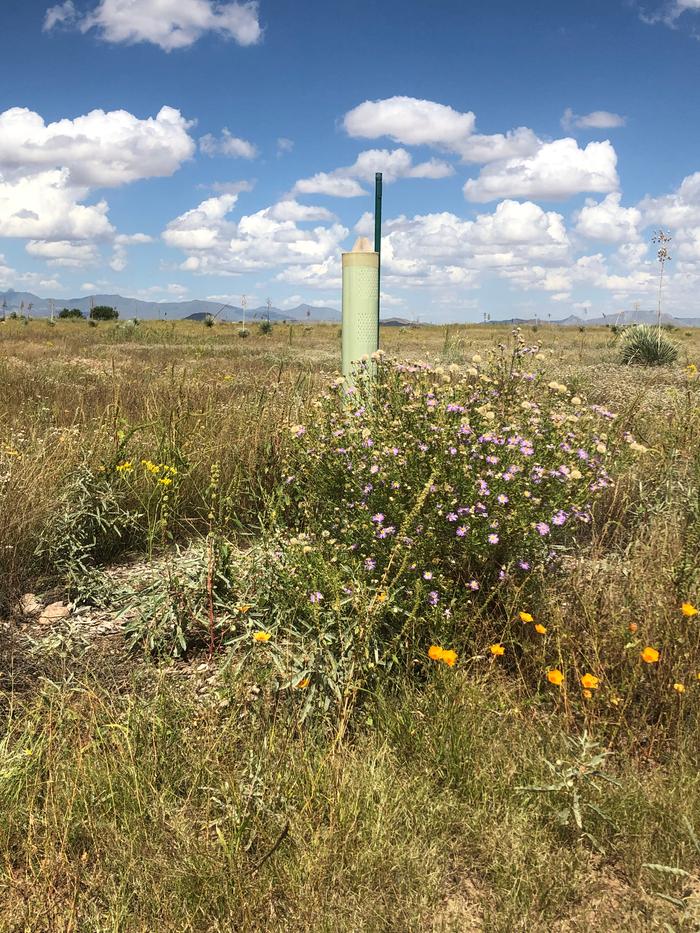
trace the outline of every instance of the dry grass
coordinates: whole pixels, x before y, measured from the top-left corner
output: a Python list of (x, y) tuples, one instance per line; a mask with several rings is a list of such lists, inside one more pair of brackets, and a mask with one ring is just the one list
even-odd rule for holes
[[(326, 726), (301, 725), (298, 698), (272, 695), (253, 668), (236, 677), (214, 667), (194, 676), (180, 677), (143, 661), (49, 641), (34, 648), (5, 634), (0, 661), (4, 737), (0, 746), (0, 931), (201, 931), (232, 930), (387, 931), (694, 930), (700, 926), (700, 789), (697, 726), (699, 680), (680, 696), (667, 685), (700, 661), (700, 628), (692, 619), (682, 631), (677, 609), (681, 596), (700, 597), (700, 416), (697, 393), (682, 368), (700, 357), (700, 332), (677, 333), (682, 362), (672, 369), (620, 368), (614, 336), (608, 330), (573, 331), (542, 327), (525, 338), (543, 345), (550, 374), (611, 409), (653, 453), (621, 479), (565, 575), (546, 587), (537, 613), (547, 616), (566, 656), (576, 655), (622, 679), (642, 643), (678, 648), (653, 685), (641, 679), (621, 707), (596, 703), (587, 710), (525, 690), (518, 674), (494, 663), (432, 670), (424, 683), (401, 682), (370, 698), (343, 743)], [(338, 326), (275, 327), (271, 336), (237, 337), (236, 327), (154, 323), (134, 328), (33, 322), (0, 326), (0, 598), (8, 609), (22, 590), (61, 577), (42, 549), (55, 533), (66, 487), (80, 469), (99, 470), (119, 460), (127, 435), (134, 456), (184, 465), (186, 477), (172, 501), (167, 540), (188, 540), (209, 526), (211, 464), (220, 463), (224, 529), (230, 535), (254, 534), (263, 492), (272, 485), (284, 430), (338, 367)], [(576, 827), (559, 825), (543, 794), (521, 794), (516, 787), (551, 781), (546, 763), (568, 755), (566, 740), (586, 728), (612, 753), (606, 767), (617, 783), (582, 782), (600, 852)], [(507, 328), (468, 327), (387, 329), (381, 338), (387, 351), (398, 356), (459, 363), (509, 337)], [(144, 552), (144, 529), (118, 540), (106, 534), (99, 560), (112, 562), (126, 549)], [(677, 874), (643, 867), (649, 863), (682, 870)]]

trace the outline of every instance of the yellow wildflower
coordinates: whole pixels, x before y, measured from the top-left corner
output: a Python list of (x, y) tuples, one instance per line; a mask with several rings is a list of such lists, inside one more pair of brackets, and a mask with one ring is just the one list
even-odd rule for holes
[(650, 664), (657, 663), (660, 656), (659, 651), (651, 647), (645, 647), (641, 653), (641, 657), (644, 662)]
[(498, 657), (503, 655), (505, 651), (504, 645), (498, 643), (490, 645), (490, 651), (493, 655)]
[(158, 480), (159, 484), (166, 486), (168, 486), (172, 484), (172, 479), (168, 477), (163, 477)]
[(681, 607), (681, 611), (685, 617), (693, 617), (698, 615), (699, 610), (690, 602), (687, 601), (682, 603)]
[(444, 649), (436, 645), (431, 645), (428, 651), (428, 655), (431, 660), (437, 661), (442, 660)]
[(270, 633), (265, 631), (256, 631), (253, 635), (253, 639), (258, 642), (267, 643), (272, 637)]
[(592, 694), (591, 690), (587, 689), (583, 689), (583, 697), (588, 700), (592, 698)]
[(564, 675), (560, 670), (556, 669), (552, 669), (547, 672), (547, 680), (552, 684), (556, 686), (560, 686), (564, 680)]
[(545, 626), (541, 624), (537, 623), (534, 627), (535, 630), (538, 634), (543, 635), (545, 634), (547, 630)]
[(685, 692), (685, 686), (681, 683), (673, 683), (673, 688), (676, 692), (681, 693)]
[(444, 650), (441, 659), (444, 663), (451, 667), (454, 666), (457, 659), (457, 653), (453, 650)]
[(580, 679), (581, 685), (588, 690), (596, 689), (599, 685), (599, 678), (589, 673), (585, 673)]
[(307, 688), (310, 682), (310, 678), (309, 677), (305, 677), (296, 684), (297, 689), (303, 689)]
[(387, 600), (387, 596), (386, 592), (381, 592), (377, 593), (375, 598), (377, 602), (383, 603)]
[(237, 611), (243, 614), (247, 613), (254, 606), (251, 604), (241, 604), (236, 607)]
[(524, 623), (530, 623), (534, 621), (533, 617), (529, 612), (520, 611), (519, 616), (520, 620)]
[(124, 461), (116, 466), (116, 471), (121, 474), (127, 473), (133, 471), (133, 465), (131, 461)]

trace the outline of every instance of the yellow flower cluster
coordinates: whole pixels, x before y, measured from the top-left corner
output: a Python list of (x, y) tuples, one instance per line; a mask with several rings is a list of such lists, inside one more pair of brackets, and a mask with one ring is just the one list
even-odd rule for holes
[(178, 475), (178, 471), (176, 467), (170, 466), (162, 463), (158, 464), (148, 459), (143, 459), (141, 462), (146, 472), (158, 478), (158, 484), (165, 486), (171, 486), (174, 477)]
[(454, 650), (444, 649), (436, 645), (431, 645), (428, 651), (428, 655), (431, 660), (442, 662), (451, 667), (454, 666), (458, 656)]

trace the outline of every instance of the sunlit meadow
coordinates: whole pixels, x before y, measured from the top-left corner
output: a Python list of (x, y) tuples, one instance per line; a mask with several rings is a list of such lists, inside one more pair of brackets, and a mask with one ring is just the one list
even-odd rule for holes
[[(231, 325), (32, 323), (0, 326), (0, 602), (3, 620), (0, 683), (5, 728), (0, 749), (0, 930), (584, 930), (695, 930), (700, 923), (700, 613), (700, 332), (673, 332), (678, 357), (671, 366), (624, 365), (620, 336), (611, 330), (488, 326), (384, 328), (381, 353), (365, 363), (352, 388), (337, 380), (339, 331), (336, 325), (254, 327), (245, 341)], [(29, 593), (43, 606), (59, 600), (71, 613), (49, 624), (27, 611)]]

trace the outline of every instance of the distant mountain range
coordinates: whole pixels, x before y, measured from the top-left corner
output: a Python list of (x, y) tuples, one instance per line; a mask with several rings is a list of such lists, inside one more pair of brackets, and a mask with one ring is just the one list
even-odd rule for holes
[[(656, 324), (658, 314), (654, 309), (613, 313), (593, 318), (584, 318), (574, 315), (570, 315), (563, 319), (551, 320), (542, 317), (501, 319), (488, 321), (488, 324), (508, 324), (516, 326), (531, 326), (547, 324), (562, 326), (596, 326), (642, 324)], [(700, 317), (684, 318), (678, 317), (662, 312), (661, 323), (681, 328), (694, 327), (700, 327)]]
[[(210, 315), (225, 321), (242, 321), (243, 313), (242, 308), (213, 301), (195, 299), (186, 301), (155, 302), (111, 294), (98, 294), (76, 298), (41, 298), (30, 292), (9, 290), (0, 293), (0, 306), (5, 305), (6, 313), (19, 312), (23, 305), (25, 312), (35, 316), (49, 316), (52, 304), (57, 315), (63, 307), (77, 308), (87, 314), (92, 305), (107, 305), (117, 308), (121, 318), (202, 320)], [(563, 319), (551, 320), (541, 317), (500, 319), (487, 322), (491, 324), (528, 325), (547, 324), (562, 326), (598, 326), (656, 322), (656, 311), (652, 310), (613, 312), (599, 317), (586, 319), (573, 314)], [(303, 303), (287, 310), (271, 307), (270, 321), (306, 322), (340, 322), (342, 313), (330, 307), (318, 307)], [(682, 328), (700, 327), (700, 317), (678, 317), (665, 313), (661, 317), (662, 323)], [(246, 321), (265, 320), (268, 314), (267, 305), (246, 311)], [(381, 319), (384, 326), (409, 326), (413, 323), (406, 319), (394, 317)]]
[[(36, 316), (49, 316), (52, 304), (56, 315), (65, 307), (79, 309), (87, 314), (93, 305), (108, 305), (117, 309), (122, 319), (134, 318), (145, 319), (183, 319), (201, 320), (210, 315), (215, 316), (221, 320), (238, 321), (243, 319), (242, 308), (215, 301), (199, 300), (164, 302), (149, 301), (112, 294), (98, 294), (76, 298), (42, 298), (32, 293), (10, 290), (0, 293), (0, 306), (5, 305), (7, 313), (19, 312), (23, 305), (24, 312)], [(341, 317), (340, 312), (330, 307), (319, 307), (302, 304), (287, 310), (270, 308), (271, 321), (322, 321), (339, 322)], [(246, 320), (262, 320), (267, 318), (268, 310), (266, 305), (246, 311)]]

